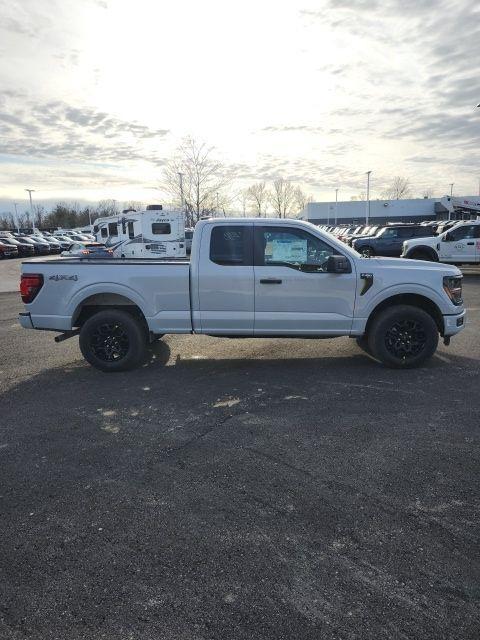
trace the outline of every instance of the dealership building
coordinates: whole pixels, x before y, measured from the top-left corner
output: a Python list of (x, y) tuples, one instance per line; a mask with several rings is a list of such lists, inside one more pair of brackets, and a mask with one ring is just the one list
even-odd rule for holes
[(316, 225), (327, 224), (360, 224), (365, 222), (368, 207), (369, 211), (368, 216), (372, 223), (379, 224), (385, 224), (391, 222), (419, 222), (425, 220), (466, 219), (474, 218), (480, 215), (480, 196), (454, 197), (447, 196), (440, 198), (430, 198), (387, 200), (323, 202), (309, 202), (299, 217)]

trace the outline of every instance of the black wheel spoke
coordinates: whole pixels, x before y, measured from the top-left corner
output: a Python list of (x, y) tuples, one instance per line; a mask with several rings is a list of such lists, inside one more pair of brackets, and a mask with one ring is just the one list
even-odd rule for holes
[(128, 334), (122, 324), (116, 323), (105, 323), (97, 326), (91, 337), (90, 343), (92, 350), (96, 357), (106, 362), (110, 362), (117, 361), (123, 358), (127, 355), (129, 348), (129, 341)]
[(385, 345), (387, 349), (394, 357), (405, 360), (416, 357), (425, 349), (427, 342), (427, 336), (425, 328), (421, 322), (413, 319), (404, 319), (396, 322), (388, 329), (385, 335)]

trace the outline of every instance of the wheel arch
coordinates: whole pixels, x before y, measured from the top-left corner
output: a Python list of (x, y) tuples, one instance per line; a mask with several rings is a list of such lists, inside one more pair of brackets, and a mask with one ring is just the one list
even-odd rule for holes
[(438, 262), (438, 255), (434, 248), (427, 245), (416, 245), (408, 250), (405, 258), (410, 259), (416, 259), (411, 256), (417, 253), (423, 253), (427, 254), (431, 257), (433, 262)]
[(442, 313), (437, 304), (427, 297), (416, 293), (401, 293), (389, 297), (378, 303), (371, 312), (368, 318), (365, 330), (365, 333), (368, 334), (370, 327), (377, 316), (383, 311), (388, 308), (399, 305), (408, 305), (420, 308), (429, 314), (436, 323), (440, 335), (444, 336), (444, 322)]
[(103, 310), (110, 308), (118, 308), (127, 311), (140, 320), (148, 327), (145, 315), (142, 309), (135, 301), (124, 295), (110, 292), (111, 293), (95, 293), (88, 296), (78, 303), (72, 316), (72, 327), (82, 327), (86, 320), (97, 312)]

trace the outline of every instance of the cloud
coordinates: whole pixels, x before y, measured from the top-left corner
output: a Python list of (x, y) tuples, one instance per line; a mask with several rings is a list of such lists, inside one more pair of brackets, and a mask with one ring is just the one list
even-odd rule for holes
[(22, 157), (26, 156), (30, 157), (102, 162), (108, 161), (123, 162), (135, 160), (146, 160), (158, 165), (165, 161), (155, 145), (169, 134), (169, 129), (150, 128), (140, 123), (123, 120), (93, 108), (73, 106), (59, 101), (40, 103), (23, 99), (15, 100), (18, 96), (14, 94), (10, 100), (3, 100), (0, 112), (0, 148), (4, 154)]

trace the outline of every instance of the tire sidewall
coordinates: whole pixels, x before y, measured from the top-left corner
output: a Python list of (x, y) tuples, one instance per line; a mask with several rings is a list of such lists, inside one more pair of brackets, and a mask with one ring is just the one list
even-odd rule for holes
[[(413, 368), (419, 366), (432, 357), (436, 350), (439, 338), (438, 329), (435, 322), (427, 312), (420, 308), (408, 305), (399, 305), (389, 308), (380, 313), (374, 322), (369, 333), (369, 345), (372, 355), (388, 367), (404, 369)], [(388, 330), (397, 322), (405, 319), (411, 319), (422, 323), (427, 337), (425, 346), (419, 354), (410, 358), (404, 360), (393, 355), (387, 348), (385, 342), (385, 337)]]
[[(117, 372), (130, 370), (140, 365), (146, 354), (146, 337), (144, 328), (139, 321), (129, 312), (115, 309), (109, 309), (95, 313), (83, 325), (80, 332), (79, 343), (82, 354), (89, 364), (98, 369), (105, 372)], [(108, 362), (101, 359), (96, 356), (91, 346), (91, 338), (98, 325), (113, 322), (119, 323), (127, 333), (129, 342), (128, 352), (124, 357), (117, 361)]]

